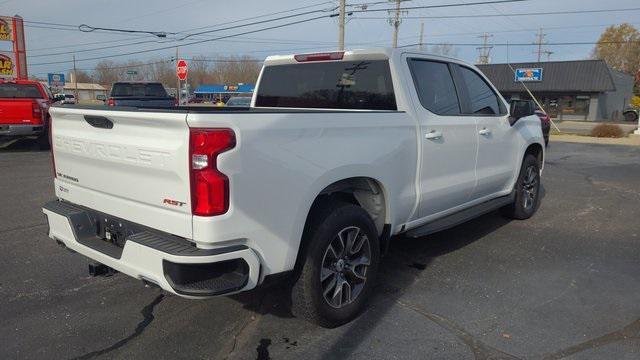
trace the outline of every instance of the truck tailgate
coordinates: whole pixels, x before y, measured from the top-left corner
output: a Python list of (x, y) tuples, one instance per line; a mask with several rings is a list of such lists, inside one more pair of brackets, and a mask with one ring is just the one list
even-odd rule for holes
[(52, 132), (56, 179), (56, 194), (59, 198), (109, 214), (114, 214), (124, 219), (183, 237), (191, 238), (192, 226), (189, 169), (189, 132), (186, 120), (186, 113), (170, 112), (148, 112), (99, 110), (61, 107), (53, 107), (49, 110), (52, 117)]
[[(0, 124), (30, 124), (34, 122), (33, 113), (32, 114), (33, 100), (31, 99), (0, 99)], [(40, 121), (36, 122), (39, 126)]]

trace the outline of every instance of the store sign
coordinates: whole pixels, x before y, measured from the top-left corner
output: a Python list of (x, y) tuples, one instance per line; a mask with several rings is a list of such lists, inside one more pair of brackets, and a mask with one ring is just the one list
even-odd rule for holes
[(224, 88), (225, 91), (238, 91), (239, 87), (240, 86), (232, 85), (225, 85)]
[(9, 18), (4, 18), (0, 17), (0, 41), (13, 41), (12, 26), (11, 21), (7, 19)]
[(542, 77), (543, 69), (541, 68), (523, 68), (519, 69), (516, 69), (515, 74), (515, 82), (537, 82), (542, 81)]
[(0, 78), (15, 78), (16, 76), (15, 61), (12, 54), (9, 55), (5, 54), (0, 54)]
[(50, 87), (53, 88), (63, 88), (65, 84), (65, 78), (64, 74), (60, 74), (50, 73), (48, 75), (48, 82)]

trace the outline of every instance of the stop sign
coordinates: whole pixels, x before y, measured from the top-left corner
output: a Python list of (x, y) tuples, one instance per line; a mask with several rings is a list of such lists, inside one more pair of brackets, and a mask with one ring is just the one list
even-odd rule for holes
[(176, 73), (179, 80), (186, 80), (187, 78), (188, 69), (188, 65), (186, 61), (184, 60), (178, 60), (176, 67)]

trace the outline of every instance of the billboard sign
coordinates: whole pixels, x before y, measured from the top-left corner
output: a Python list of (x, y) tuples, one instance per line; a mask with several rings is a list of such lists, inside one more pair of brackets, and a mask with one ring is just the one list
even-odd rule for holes
[(5, 52), (6, 53), (0, 53), (0, 78), (9, 79), (13, 79), (17, 76), (16, 70), (14, 54)]
[(5, 17), (0, 17), (0, 41), (13, 41), (13, 32), (12, 30), (13, 26), (11, 18)]
[(48, 83), (51, 88), (63, 88), (65, 84), (65, 78), (64, 74), (49, 73), (48, 76)]
[(516, 69), (515, 74), (515, 82), (538, 82), (542, 81), (542, 77), (543, 69), (541, 68), (519, 68), (521, 69)]

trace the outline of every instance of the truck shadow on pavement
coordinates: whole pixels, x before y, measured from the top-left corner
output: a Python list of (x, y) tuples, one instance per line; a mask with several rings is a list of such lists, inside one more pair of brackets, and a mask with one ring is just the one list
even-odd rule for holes
[(26, 138), (14, 139), (9, 140), (9, 139), (0, 138), (0, 154), (4, 152), (47, 152), (50, 150), (40, 150), (37, 143), (35, 139)]
[[(429, 267), (435, 259), (472, 244), (512, 221), (503, 217), (497, 212), (493, 212), (453, 228), (421, 238), (414, 239), (401, 236), (392, 238), (387, 254), (382, 258), (376, 286), (369, 307), (361, 316), (348, 326), (348, 330), (323, 354), (323, 359), (348, 358), (368, 336), (387, 314), (393, 305), (399, 305), (415, 312), (450, 332), (468, 346), (478, 359), (510, 359), (515, 357), (488, 346), (477, 340), (463, 329), (452, 322), (436, 314), (430, 314), (401, 301), (402, 296), (419, 278), (421, 273)], [(290, 288), (283, 284), (268, 288), (260, 288), (253, 291), (237, 295), (232, 297), (247, 309), (263, 315), (268, 313), (281, 318), (292, 318)], [(262, 334), (254, 334), (260, 339)], [(370, 310), (375, 306), (375, 311)]]

